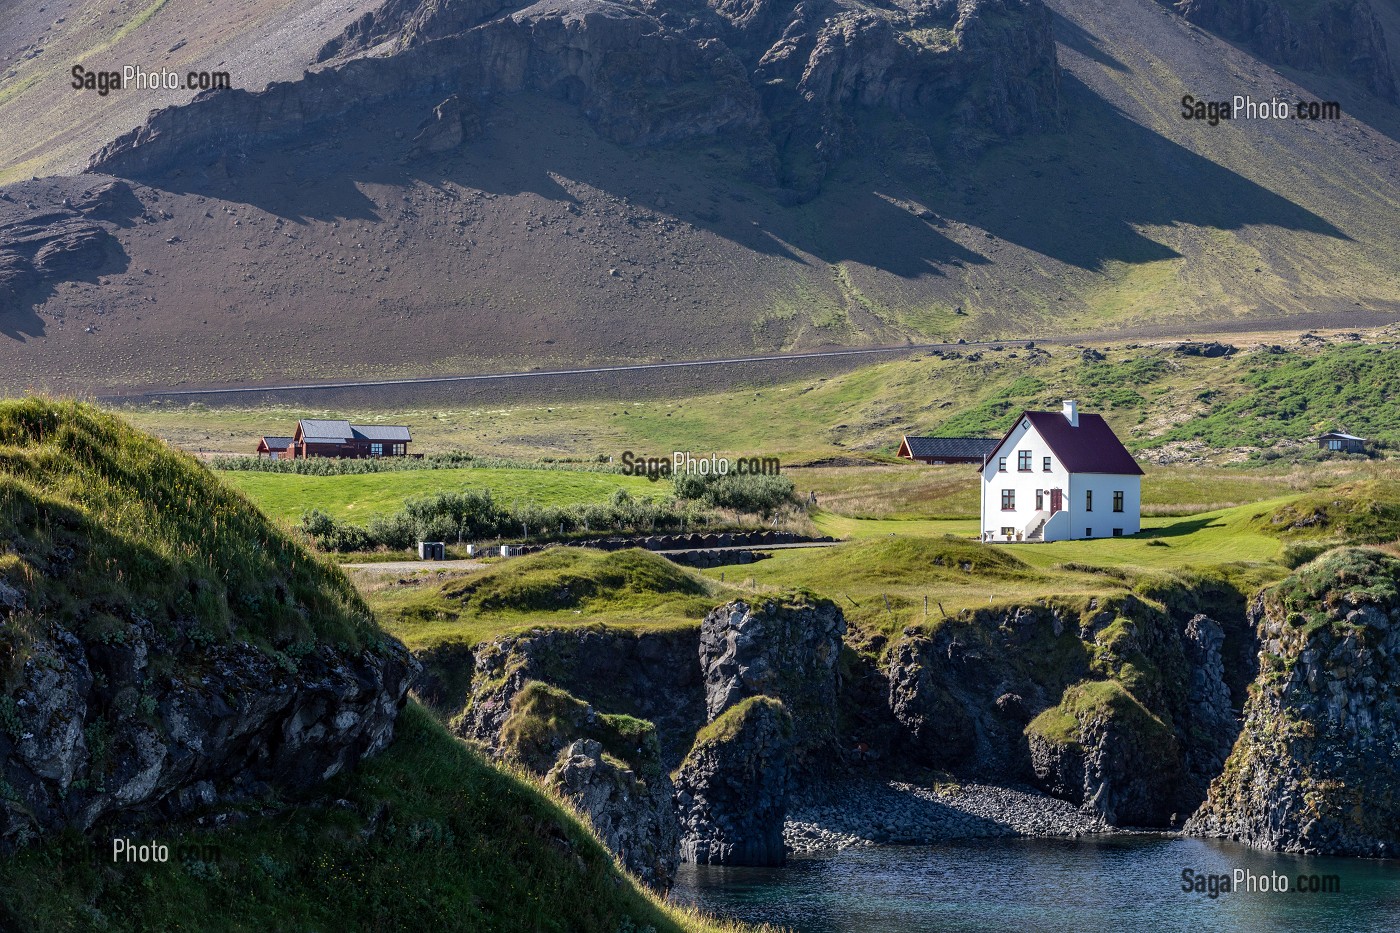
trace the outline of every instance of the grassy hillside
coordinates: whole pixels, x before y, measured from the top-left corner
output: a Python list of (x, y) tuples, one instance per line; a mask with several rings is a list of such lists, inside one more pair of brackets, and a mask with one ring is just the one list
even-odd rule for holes
[[(621, 876), (612, 858), (569, 810), (524, 779), (492, 765), (447, 732), (425, 711), (413, 704), (400, 716), (399, 735), (389, 749), (351, 774), (337, 777), (309, 799), (241, 813), (223, 830), (165, 827), (139, 835), (169, 845), (172, 860), (164, 864), (112, 863), (108, 839), (67, 837), (32, 846), (0, 862), (0, 928), (19, 930), (70, 931), (105, 930), (123, 933), (157, 930), (241, 933), (291, 929), (313, 933), (347, 930), (538, 931), (608, 933), (649, 928), (661, 932), (733, 930), (663, 905)], [(182, 845), (189, 858), (176, 859)]]
[(620, 458), (623, 451), (665, 457), (675, 450), (732, 455), (779, 455), (787, 466), (835, 455), (893, 454), (903, 433), (998, 436), (1025, 406), (1058, 409), (1063, 398), (1078, 398), (1082, 410), (1101, 412), (1131, 449), (1153, 455), (1192, 443), (1191, 458), (1238, 458), (1240, 448), (1308, 442), (1319, 432), (1341, 425), (1387, 442), (1400, 443), (1400, 411), (1386, 402), (1400, 376), (1395, 331), (1353, 337), (1300, 340), (1296, 332), (1255, 337), (1226, 359), (1186, 355), (1173, 343), (1104, 345), (1085, 351), (1072, 346), (981, 349), (881, 363), (831, 377), (800, 379), (760, 387), (694, 394), (678, 389), (667, 395), (585, 402), (449, 408), (313, 410), (286, 407), (222, 408), (159, 405), (125, 410), (133, 422), (187, 449), (247, 453), (269, 426), (305, 417), (380, 418), (410, 424), (424, 451), (463, 449), (480, 456)]
[(156, 623), (164, 631), (192, 628), (196, 637), (213, 641), (244, 640), (306, 652), (318, 641), (359, 647), (380, 637), (364, 602), (342, 575), (313, 556), (196, 461), (129, 427), (116, 417), (87, 405), (30, 400), (0, 403), (0, 538), (9, 543), (0, 557), (0, 579), (28, 594), (31, 614), (21, 618), (21, 626), (50, 614), (85, 637), (119, 639), (135, 615)]

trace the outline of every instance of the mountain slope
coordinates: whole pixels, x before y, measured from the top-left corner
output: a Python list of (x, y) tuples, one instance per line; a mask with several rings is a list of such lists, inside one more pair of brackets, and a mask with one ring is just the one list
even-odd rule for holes
[[(401, 16), (364, 20), (330, 49), (327, 71), (258, 96), (221, 95), (154, 116), (144, 130), (108, 146), (93, 166), (131, 176), (131, 199), (113, 219), (75, 218), (67, 207), (102, 177), (12, 185), (0, 211), (0, 293), (11, 267), (14, 299), (0, 317), (0, 389), (39, 384), (74, 390), (599, 363), (979, 335), (1035, 337), (1131, 324), (1374, 309), (1400, 314), (1396, 110), (1352, 89), (1369, 123), (1236, 122), (1215, 127), (1180, 119), (1180, 97), (1313, 96), (1241, 50), (1192, 26), (1153, 1), (1050, 3), (1059, 72), (1053, 99), (1013, 90), (1049, 86), (1029, 72), (1000, 66), (1036, 17), (1029, 3), (990, 51), (933, 26), (891, 26), (868, 8), (847, 5), (806, 30), (779, 4), (777, 25), (741, 29), (710, 9), (670, 0), (653, 4), (539, 4), (503, 18), (464, 4), (391, 5)], [(38, 268), (54, 215), (100, 228), (80, 269), (65, 269), (57, 245)], [(612, 51), (645, 34), (656, 63), (620, 62)], [(998, 23), (1012, 11), (989, 0), (982, 13)], [(727, 15), (744, 24), (761, 10), (737, 5)], [(774, 61), (790, 46), (799, 67)], [(840, 80), (816, 82), (819, 64)]]
[(91, 71), (119, 71), (128, 64), (149, 72), (167, 68), (184, 76), (190, 71), (228, 72), (231, 87), (260, 90), (270, 82), (297, 79), (314, 60), (316, 49), (357, 17), (355, 0), (117, 0), (49, 0), (41, 5), (21, 0), (0, 0), (0, 62), (11, 63), (0, 74), (0, 124), (26, 130), (0, 136), (0, 184), (33, 176), (80, 171), (92, 152), (115, 136), (141, 123), (149, 110), (190, 100), (194, 90), (128, 89), (104, 94), (73, 89), (71, 68), (78, 64)]

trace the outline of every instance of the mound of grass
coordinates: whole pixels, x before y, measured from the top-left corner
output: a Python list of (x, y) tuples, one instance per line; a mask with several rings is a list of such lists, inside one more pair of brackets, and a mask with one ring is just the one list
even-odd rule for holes
[(752, 696), (734, 704), (697, 732), (690, 750), (686, 756), (687, 760), (702, 748), (732, 742), (753, 721), (761, 716), (770, 716), (778, 722), (782, 735), (790, 739), (795, 729), (792, 717), (781, 700), (767, 696)]
[(694, 625), (721, 599), (722, 588), (658, 555), (637, 548), (612, 552), (560, 547), (497, 563), (486, 569), (438, 584), (386, 589), (369, 593), (369, 599), (386, 628), (416, 650), (450, 642), (476, 643), (504, 632), (542, 625), (616, 624), (649, 628), (674, 624)]
[(1120, 683), (1114, 680), (1083, 681), (1066, 689), (1058, 705), (1044, 710), (1025, 727), (1026, 735), (1036, 735), (1054, 744), (1078, 746), (1081, 741), (1083, 724), (1094, 719), (1112, 719), (1124, 729), (1167, 745), (1174, 743), (1174, 737), (1169, 726), (1149, 710)]
[(602, 599), (617, 601), (667, 594), (701, 595), (707, 592), (704, 585), (673, 562), (640, 549), (604, 552), (585, 549), (555, 548), (515, 561), (507, 562), (480, 576), (445, 591), (446, 596), (480, 612), (508, 610), (543, 611), (574, 608), (587, 601)]
[(512, 698), (510, 714), (501, 727), (500, 744), (508, 755), (536, 773), (544, 773), (552, 767), (560, 751), (569, 743), (582, 737), (597, 740), (605, 750), (644, 778), (659, 776), (660, 749), (654, 724), (625, 714), (598, 714), (590, 705), (560, 688), (537, 681), (530, 681)]
[(1260, 519), (1260, 528), (1266, 533), (1288, 540), (1333, 540), (1338, 543), (1361, 544), (1384, 543), (1400, 539), (1400, 479), (1381, 478), (1346, 483), (1329, 490), (1319, 490), (1301, 496), (1273, 510)]
[(121, 640), (125, 628), (140, 618), (154, 623), (166, 638), (207, 643), (241, 640), (292, 651), (307, 650), (319, 642), (358, 648), (381, 638), (365, 603), (339, 571), (321, 562), (188, 455), (178, 453), (113, 416), (88, 405), (28, 399), (0, 404), (0, 579), (25, 595), (28, 619), (54, 618), (86, 638)]
[(1364, 605), (1380, 606), (1384, 611), (1400, 604), (1400, 560), (1380, 550), (1367, 548), (1338, 548), (1305, 565), (1265, 593), (1265, 598), (1281, 610), (1278, 614), (1294, 626), (1310, 628), (1345, 619), (1352, 610)]
[(610, 855), (568, 810), (531, 783), (489, 763), (448, 733), (423, 709), (411, 704), (400, 717), (398, 738), (384, 753), (329, 783), (318, 796), (273, 815), (254, 814), (222, 831), (170, 827), (156, 836), (172, 853), (167, 864), (112, 862), (110, 840), (68, 836), (31, 847), (0, 861), (0, 929), (15, 930), (203, 931), (300, 930), (568, 931), (572, 933), (616, 933), (621, 930), (700, 931), (733, 929), (663, 905), (621, 875)]

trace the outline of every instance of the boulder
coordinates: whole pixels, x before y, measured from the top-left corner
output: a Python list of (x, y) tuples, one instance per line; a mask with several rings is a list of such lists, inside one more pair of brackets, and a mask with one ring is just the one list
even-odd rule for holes
[(1173, 731), (1116, 681), (1088, 681), (1068, 689), (1059, 706), (1044, 711), (1025, 727), (1037, 784), (1048, 793), (1069, 801), (1117, 826), (1169, 826), (1180, 777), (1180, 752)]

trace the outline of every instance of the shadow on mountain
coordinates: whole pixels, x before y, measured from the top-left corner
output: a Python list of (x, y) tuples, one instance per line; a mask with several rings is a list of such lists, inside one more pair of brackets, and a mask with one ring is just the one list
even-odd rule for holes
[(1116, 71), (1125, 73), (1130, 71), (1120, 60), (1106, 52), (1099, 40), (1075, 22), (1052, 10), (1051, 12), (1054, 34), (1057, 41), (1095, 62)]
[(43, 321), (33, 310), (40, 300), (30, 300), (19, 304), (0, 307), (0, 336), (22, 342), (29, 338), (41, 337), (45, 335), (45, 326)]
[(1140, 263), (1177, 257), (1177, 252), (1138, 233), (1138, 227), (1188, 225), (1227, 231), (1263, 224), (1345, 240), (1350, 238), (1322, 217), (1232, 171), (1197, 154), (1140, 125), (1067, 73), (1061, 82), (1071, 116), (1065, 133), (1019, 140), (991, 150), (977, 165), (960, 191), (929, 192), (930, 206), (938, 213), (981, 227), (995, 236), (1076, 267), (1095, 270), (1110, 261)]
[(20, 342), (45, 335), (45, 324), (35, 310), (56, 294), (61, 283), (99, 284), (102, 277), (126, 272), (131, 262), (120, 241), (110, 232), (109, 225), (124, 228), (133, 227), (143, 208), (125, 183), (109, 181), (93, 184), (92, 177), (74, 176), (20, 182), (0, 189), (0, 335)]
[[(306, 147), (265, 147), (237, 165), (219, 164), (158, 181), (160, 187), (250, 204), (293, 222), (382, 219), (373, 197), (411, 197), (407, 186), (451, 183), (497, 196), (535, 195), (552, 202), (575, 202), (560, 178), (605, 192), (626, 205), (616, 215), (619, 231), (647, 249), (645, 225), (667, 216), (690, 222), (756, 253), (800, 262), (859, 263), (907, 280), (945, 274), (944, 266), (989, 263), (988, 255), (951, 240), (939, 230), (950, 219), (1074, 267), (1095, 271), (1112, 262), (1138, 264), (1179, 257), (1175, 251), (1137, 232), (1140, 228), (1187, 225), (1228, 231), (1261, 224), (1341, 239), (1347, 237), (1323, 217), (1143, 127), (1067, 73), (1062, 85), (1071, 119), (1065, 132), (1013, 139), (955, 165), (941, 152), (948, 180), (926, 168), (939, 153), (921, 153), (916, 160), (875, 151), (850, 157), (817, 198), (803, 205), (784, 207), (715, 154), (727, 141), (710, 139), (663, 150), (626, 149), (598, 136), (570, 104), (532, 94), (513, 95), (493, 103), (485, 129), (456, 150), (412, 159), (412, 138), (434, 102), (429, 97), (372, 109), (361, 119)], [(1067, 21), (1060, 22), (1073, 41), (1093, 42)], [(650, 222), (636, 218), (636, 210), (657, 212)], [(898, 203), (908, 198), (921, 202), (922, 211)], [(420, 216), (424, 225), (444, 222)]]

